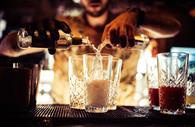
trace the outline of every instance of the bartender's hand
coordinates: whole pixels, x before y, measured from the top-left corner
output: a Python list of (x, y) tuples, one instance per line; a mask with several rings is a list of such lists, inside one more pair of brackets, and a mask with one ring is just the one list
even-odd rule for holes
[(38, 39), (39, 39), (44, 42), (46, 42), (55, 41), (59, 39), (59, 30), (63, 31), (65, 33), (70, 33), (71, 31), (70, 27), (64, 22), (56, 20), (57, 19), (44, 19), (44, 20), (39, 22), (35, 22), (31, 24), (26, 26), (27, 31), (31, 34), (29, 35), (34, 35), (36, 38), (38, 34)]
[(128, 46), (129, 47), (133, 47), (134, 45), (134, 33), (136, 28), (137, 20), (137, 13), (128, 11), (121, 14), (108, 24), (106, 26), (103, 33), (102, 37), (102, 41), (106, 40), (110, 40), (111, 43), (115, 46), (119, 46), (123, 48)]
[(43, 42), (48, 42), (49, 44), (47, 45), (53, 45), (53, 48), (48, 49), (50, 54), (55, 54), (56, 51), (55, 46), (55, 42), (60, 39), (59, 30), (60, 30), (65, 33), (71, 33), (71, 29), (70, 28), (65, 22), (59, 21), (55, 19), (46, 19), (40, 22), (36, 22), (32, 24), (27, 26), (27, 32), (28, 30), (31, 36), (32, 34), (34, 38), (39, 41), (45, 43)]
[[(26, 26), (26, 29), (31, 33), (29, 34), (33, 34), (35, 30), (39, 34), (40, 40), (40, 41), (45, 42), (50, 42), (55, 41), (59, 39), (59, 34), (58, 30), (60, 30), (64, 32), (65, 33), (70, 33), (71, 31), (71, 30), (68, 25), (64, 22), (61, 22), (54, 19), (47, 19), (40, 22), (31, 24)], [(0, 55), (2, 55), (12, 57), (17, 57), (23, 55), (30, 54), (38, 52), (45, 50), (46, 49), (37, 48), (19, 49), (18, 45), (17, 44), (17, 31), (13, 31), (9, 33), (8, 33), (1, 42), (0, 45)], [(49, 38), (48, 35), (48, 31), (49, 33)]]

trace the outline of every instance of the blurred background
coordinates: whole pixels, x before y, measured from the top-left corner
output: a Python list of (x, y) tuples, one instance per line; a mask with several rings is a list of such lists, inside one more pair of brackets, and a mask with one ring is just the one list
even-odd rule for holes
[[(174, 17), (181, 22), (182, 26), (180, 33), (173, 38), (163, 39), (158, 39), (152, 40), (152, 48), (159, 52), (170, 51), (174, 47), (186, 47), (195, 48), (195, 0), (112, 0), (110, 7), (113, 13), (118, 13), (129, 7), (141, 7), (143, 10), (159, 12), (159, 15), (166, 14)], [(44, 19), (50, 17), (54, 17), (58, 15), (65, 16), (78, 16), (81, 14), (82, 10), (78, 0), (5, 0), (0, 2), (0, 41), (9, 31), (16, 30), (21, 27), (26, 23), (30, 23)], [(40, 83), (38, 93), (38, 103), (52, 103), (52, 97), (50, 96), (51, 86), (53, 75), (52, 67), (53, 63), (53, 57), (48, 54), (45, 55), (46, 63), (49, 64), (45, 68), (41, 73)], [(143, 89), (146, 87), (143, 75), (144, 71), (138, 72), (144, 68), (140, 67), (136, 76), (137, 84), (137, 94), (135, 98), (139, 99), (140, 101), (139, 105), (147, 105), (148, 103), (143, 98), (147, 97), (147, 92)]]

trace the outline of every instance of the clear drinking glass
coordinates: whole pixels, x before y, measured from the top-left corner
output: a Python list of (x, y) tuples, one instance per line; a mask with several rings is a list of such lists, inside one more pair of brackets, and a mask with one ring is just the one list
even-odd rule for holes
[(115, 110), (116, 108), (116, 103), (117, 93), (120, 81), (121, 68), (122, 64), (122, 60), (118, 58), (116, 58), (110, 55), (104, 54), (100, 54), (102, 55), (98, 57), (94, 54), (86, 54), (84, 59), (84, 64), (85, 68), (84, 72), (86, 84), (86, 93), (85, 106), (85, 110), (88, 112), (92, 112), (97, 113), (106, 112), (109, 110)]
[(68, 70), (69, 75), (69, 79), (70, 95), (70, 108), (77, 109), (84, 109), (85, 89), (84, 71), (84, 69), (83, 62), (84, 64), (83, 57), (85, 56), (81, 55), (77, 55), (75, 56), (71, 56), (69, 57), (68, 66), (69, 72)]
[(157, 57), (152, 57), (148, 59), (147, 62), (147, 80), (148, 88), (149, 102), (151, 109), (155, 110), (159, 110), (159, 88), (158, 81), (157, 66)]
[(157, 55), (157, 64), (158, 72), (159, 92), (159, 100), (160, 112), (165, 114), (169, 114), (180, 115), (185, 114), (186, 91), (187, 83), (188, 66), (188, 62), (189, 54), (180, 52), (174, 52), (170, 53), (161, 53)]
[(195, 109), (195, 54), (190, 54), (189, 57), (189, 61), (188, 74), (187, 89), (186, 104), (186, 108), (191, 109)]

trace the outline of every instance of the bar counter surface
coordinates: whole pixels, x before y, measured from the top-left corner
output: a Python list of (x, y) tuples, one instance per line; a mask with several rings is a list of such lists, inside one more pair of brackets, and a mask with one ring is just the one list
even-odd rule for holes
[(172, 115), (167, 115), (161, 114), (157, 111), (153, 111), (148, 108), (150, 107), (144, 107), (122, 106), (117, 106), (117, 110), (111, 111), (106, 112), (108, 113), (88, 113), (83, 110), (70, 109), (69, 105), (62, 105), (57, 104), (53, 105), (46, 104), (44, 105), (37, 105), (36, 108), (28, 112), (21, 112), (5, 111), (1, 111), (1, 125), (11, 126), (15, 126), (38, 127), (92, 127), (96, 126), (101, 127), (117, 127), (121, 126), (128, 127), (132, 126), (145, 127), (157, 127), (155, 126), (164, 127), (172, 126), (183, 127), (191, 127), (195, 126), (195, 110), (191, 110), (187, 109), (185, 115), (176, 116)]

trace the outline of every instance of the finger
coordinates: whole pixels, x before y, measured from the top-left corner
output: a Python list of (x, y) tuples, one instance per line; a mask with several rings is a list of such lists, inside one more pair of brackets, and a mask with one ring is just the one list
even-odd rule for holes
[(121, 47), (123, 48), (127, 46), (127, 42), (126, 31), (126, 27), (120, 27), (119, 32), (119, 40), (118, 40)]
[(110, 31), (110, 41), (115, 47), (118, 43), (117, 39), (118, 40), (117, 34), (117, 30), (113, 29)]
[[(26, 24), (26, 26), (25, 27), (29, 34), (35, 36), (36, 37), (40, 35), (36, 32), (40, 31), (43, 31), (44, 29), (43, 24), (40, 22), (34, 22), (30, 24)], [(35, 34), (36, 33), (36, 36)]]
[(59, 33), (57, 28), (56, 30), (56, 25), (53, 19), (48, 19), (43, 22), (44, 23), (44, 27), (45, 33), (47, 37), (48, 41), (50, 41), (51, 44), (57, 40), (59, 39)]
[(127, 27), (127, 39), (128, 37), (127, 41), (129, 42), (127, 42), (130, 47), (133, 47), (135, 45), (134, 34), (133, 29), (131, 27)]
[(71, 29), (70, 28), (65, 22), (60, 22), (62, 21), (55, 20), (56, 29), (60, 29), (61, 30), (65, 33), (71, 33)]
[(120, 36), (119, 39), (119, 43), (121, 48), (125, 48), (127, 46), (127, 42), (126, 44), (127, 40), (126, 36), (122, 35), (124, 36)]
[(41, 41), (41, 43), (48, 43), (50, 41), (49, 38), (48, 38), (45, 30), (40, 30), (39, 32), (38, 30), (39, 36), (39, 41)]
[(51, 43), (55, 44), (54, 43), (55, 41), (56, 43), (57, 39), (58, 41), (60, 36), (58, 31), (56, 30), (50, 30), (50, 32), (49, 30), (50, 34), (51, 40), (50, 38)]
[(43, 22), (38, 22), (34, 24), (35, 26), (34, 27), (35, 29), (34, 34), (39, 40), (40, 38), (40, 41), (44, 42), (48, 42), (49, 40), (46, 34), (47, 27), (45, 26), (47, 26), (45, 22), (46, 21), (41, 21)]
[(31, 41), (36, 42), (37, 42), (40, 41), (38, 42), (42, 41), (42, 42), (46, 41), (47, 36), (46, 38), (46, 36), (44, 27), (42, 22), (35, 22), (33, 23), (27, 28), (30, 35), (32, 35), (32, 39), (34, 39)]

